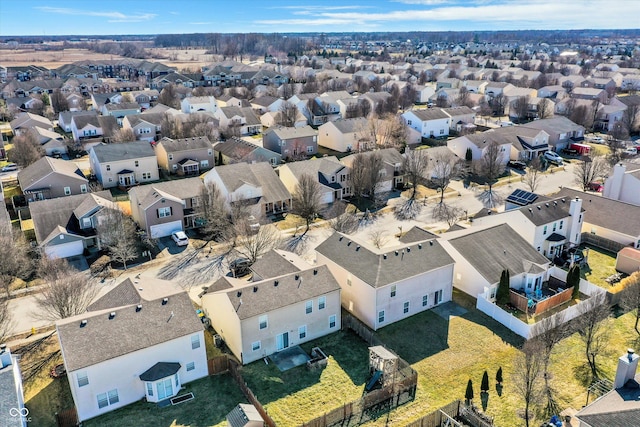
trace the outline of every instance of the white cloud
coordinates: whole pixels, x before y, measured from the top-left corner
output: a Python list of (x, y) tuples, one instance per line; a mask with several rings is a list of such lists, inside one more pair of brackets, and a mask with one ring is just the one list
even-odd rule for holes
[(121, 12), (113, 11), (96, 11), (65, 8), (44, 6), (35, 8), (49, 13), (67, 15), (101, 17), (108, 18), (107, 22), (117, 23), (122, 22), (137, 22), (148, 21), (156, 17), (158, 14), (151, 13), (125, 14)]
[(212, 25), (212, 22), (190, 22), (187, 24), (192, 25)]
[(393, 2), (406, 4), (415, 5), (434, 5), (446, 3), (450, 3), (450, 1), (448, 0), (390, 0)]

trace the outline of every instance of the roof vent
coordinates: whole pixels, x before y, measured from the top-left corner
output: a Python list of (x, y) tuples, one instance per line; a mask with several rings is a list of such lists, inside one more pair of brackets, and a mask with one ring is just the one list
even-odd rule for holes
[(565, 199), (563, 198), (560, 200), (564, 203), (565, 203)]
[(387, 259), (387, 254), (383, 254), (383, 259)]
[(557, 206), (557, 201), (553, 201), (554, 207)]
[(138, 312), (142, 310), (142, 305), (140, 304), (139, 303), (136, 307), (136, 312)]
[(359, 245), (356, 247), (356, 251), (359, 251), (360, 250), (360, 246)]
[(253, 291), (255, 294), (258, 290), (258, 287), (256, 286), (253, 287)]
[(576, 196), (575, 201), (578, 201), (579, 199), (580, 198)]
[(536, 206), (538, 210), (541, 210), (541, 208), (538, 204), (538, 206)]
[(399, 254), (399, 253), (396, 249), (395, 254), (397, 257)]
[(422, 245), (420, 242), (418, 245), (418, 249), (422, 249)]
[(318, 271), (319, 270), (315, 269), (313, 271), (313, 275), (317, 275)]
[(88, 320), (85, 319), (81, 320), (80, 325), (81, 328), (85, 327), (87, 325), (87, 321)]
[(297, 273), (294, 277), (295, 280), (299, 280), (300, 277)]
[(350, 246), (352, 242), (350, 241), (348, 241), (347, 244), (347, 246)]
[(528, 208), (529, 212), (532, 213), (533, 213), (533, 212), (532, 208)]
[(237, 295), (238, 298), (241, 297), (242, 293), (243, 292), (239, 291), (238, 290)]
[(434, 245), (434, 243), (432, 239), (430, 242), (429, 240), (429, 245), (432, 246)]
[(548, 208), (550, 206), (549, 203), (545, 203), (545, 206)]
[(342, 241), (344, 237), (345, 236), (340, 236), (339, 239), (339, 241)]
[(279, 283), (278, 279), (277, 281), (276, 279), (274, 282), (274, 287), (277, 287)]
[(162, 305), (166, 305), (168, 302), (168, 298), (166, 297), (162, 299)]
[(111, 320), (115, 318), (116, 314), (116, 312), (111, 312), (109, 315), (109, 320)]
[(406, 248), (407, 253), (409, 253), (411, 250), (411, 248), (409, 247)]
[(487, 215), (491, 215), (492, 213), (491, 209), (490, 211), (489, 209), (487, 212)]

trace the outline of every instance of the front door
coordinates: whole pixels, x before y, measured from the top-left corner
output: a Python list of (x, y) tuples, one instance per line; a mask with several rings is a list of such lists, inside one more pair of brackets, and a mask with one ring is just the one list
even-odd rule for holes
[(289, 347), (289, 341), (288, 332), (285, 332), (285, 333), (278, 335), (276, 339), (277, 351), (280, 351), (285, 349)]

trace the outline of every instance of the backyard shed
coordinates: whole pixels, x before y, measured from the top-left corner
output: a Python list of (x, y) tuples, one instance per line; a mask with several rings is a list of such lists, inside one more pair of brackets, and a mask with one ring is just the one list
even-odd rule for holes
[(226, 417), (228, 427), (263, 427), (264, 421), (255, 407), (250, 404), (238, 404)]
[(618, 252), (616, 259), (616, 265), (615, 267), (617, 271), (630, 275), (636, 271), (640, 270), (640, 250), (630, 247), (625, 247)]

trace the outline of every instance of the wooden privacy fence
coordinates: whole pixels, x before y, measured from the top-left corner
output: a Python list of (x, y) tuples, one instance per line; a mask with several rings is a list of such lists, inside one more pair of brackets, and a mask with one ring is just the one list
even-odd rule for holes
[(75, 407), (68, 409), (55, 414), (56, 422), (58, 427), (76, 427), (78, 424), (78, 419), (77, 412)]
[(461, 403), (460, 400), (456, 400), (446, 405), (414, 422), (407, 424), (407, 427), (440, 427), (448, 420), (458, 417)]
[(243, 378), (240, 372), (239, 366), (236, 362), (229, 360), (228, 365), (229, 371), (241, 390), (245, 396), (249, 401), (257, 410), (260, 414), (263, 419), (266, 426), (270, 427), (274, 427), (277, 425), (273, 420), (268, 414), (266, 410), (258, 400), (254, 394), (249, 388)]
[(229, 358), (225, 355), (221, 356), (218, 356), (208, 360), (207, 362), (208, 368), (208, 375), (215, 375), (229, 371)]

